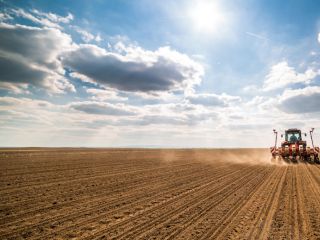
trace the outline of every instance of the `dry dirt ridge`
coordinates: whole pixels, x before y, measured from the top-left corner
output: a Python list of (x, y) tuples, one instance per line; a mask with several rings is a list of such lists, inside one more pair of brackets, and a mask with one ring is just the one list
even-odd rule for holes
[(212, 150), (204, 149), (154, 150), (136, 149), (0, 149), (0, 239), (320, 239), (320, 166), (307, 164), (289, 165), (270, 165), (267, 149), (244, 149)]

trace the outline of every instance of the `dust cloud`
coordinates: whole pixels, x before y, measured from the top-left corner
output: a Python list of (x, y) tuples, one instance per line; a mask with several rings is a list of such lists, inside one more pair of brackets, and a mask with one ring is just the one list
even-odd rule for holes
[(271, 154), (269, 149), (264, 149), (252, 148), (248, 149), (240, 148), (238, 149), (161, 149), (159, 152), (159, 158), (165, 163), (171, 163), (175, 161), (189, 161), (203, 163), (215, 163), (220, 162), (239, 164), (247, 164), (262, 165), (279, 164), (276, 162), (271, 162)]

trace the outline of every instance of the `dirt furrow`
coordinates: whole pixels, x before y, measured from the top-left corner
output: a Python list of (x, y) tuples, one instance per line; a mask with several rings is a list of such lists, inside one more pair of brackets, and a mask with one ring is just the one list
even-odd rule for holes
[[(150, 169), (142, 169), (130, 171), (124, 171), (116, 173), (108, 174), (105, 173), (96, 175), (88, 174), (88, 176), (71, 178), (65, 180), (61, 180), (59, 179), (51, 182), (39, 183), (34, 183), (26, 185), (19, 187), (0, 190), (0, 194), (3, 195), (7, 194), (11, 194), (16, 191), (20, 191), (32, 187), (40, 188), (41, 187), (48, 187), (57, 184), (63, 184), (67, 183), (70, 184), (75, 183), (78, 181), (85, 181), (97, 178), (111, 177), (115, 177), (123, 175), (127, 176), (128, 175), (144, 174), (150, 171), (162, 170), (168, 168), (168, 166), (160, 166), (162, 167), (158, 167)], [(186, 164), (181, 164), (181, 166), (190, 164), (188, 163)]]
[[(210, 180), (210, 175), (203, 178), (201, 178), (194, 182), (189, 182), (192, 183), (183, 187), (179, 190), (179, 188), (171, 188), (166, 191), (159, 190), (157, 194), (152, 194), (151, 192), (149, 199), (147, 198), (140, 199), (121, 208), (113, 209), (110, 213), (102, 208), (98, 215), (91, 214), (88, 219), (84, 218), (82, 219), (78, 217), (79, 221), (59, 230), (63, 233), (69, 231), (73, 231), (74, 228), (83, 228), (84, 232), (88, 232), (88, 229), (91, 229), (93, 225), (98, 225), (95, 227), (99, 227), (105, 229), (108, 225), (112, 224), (112, 219), (117, 222), (125, 220), (142, 212), (147, 208), (150, 208), (158, 205), (163, 202), (168, 201), (171, 199), (177, 199), (184, 194), (192, 190), (203, 186), (203, 184)], [(234, 171), (224, 171), (219, 172), (220, 178), (224, 178), (225, 175), (234, 174)], [(109, 208), (107, 204), (105, 208)], [(105, 219), (101, 223), (101, 219)], [(123, 214), (120, 213), (123, 212)], [(86, 225), (91, 225), (91, 226)]]
[(314, 164), (267, 164), (262, 158), (268, 150), (256, 149), (113, 149), (0, 149), (0, 239), (31, 239), (35, 240), (50, 239), (163, 239), (168, 240), (195, 239), (320, 239), (320, 167)]
[(297, 210), (296, 191), (296, 187), (297, 187), (295, 179), (296, 179), (296, 174), (295, 170), (296, 166), (289, 166), (288, 169), (284, 185), (281, 191), (279, 200), (277, 208), (271, 227), (269, 234), (268, 232), (268, 237), (271, 238), (284, 239), (282, 238), (293, 239), (299, 239), (298, 214)]
[[(60, 200), (58, 206), (61, 207), (66, 204), (70, 203), (70, 198), (74, 199), (72, 203), (94, 197), (98, 197), (100, 195), (115, 193), (119, 192), (122, 188), (126, 189), (132, 185), (134, 185), (147, 182), (147, 178), (150, 181), (154, 179), (158, 179), (165, 176), (169, 177), (174, 176), (178, 173), (184, 174), (188, 174), (192, 172), (196, 173), (205, 171), (200, 168), (193, 169), (188, 166), (180, 169), (172, 168), (165, 171), (155, 171), (146, 176), (146, 174), (134, 176), (134, 178), (130, 178), (127, 176), (123, 177), (123, 179), (119, 178), (115, 179), (115, 178), (108, 179), (108, 181), (101, 183), (96, 181), (88, 182), (85, 184), (81, 183), (76, 185), (71, 185), (71, 186), (63, 184), (64, 188), (62, 189), (64, 190), (57, 193), (56, 188), (46, 189), (45, 194), (41, 190), (39, 194), (37, 194), (34, 192), (28, 195), (29, 199), (22, 201), (17, 200), (7, 204), (1, 204), (0, 209), (18, 209), (18, 206), (24, 206), (24, 212), (22, 208), (18, 214), (14, 214), (3, 219), (7, 221), (12, 221), (13, 218), (22, 218), (21, 214), (31, 214), (35, 211), (46, 208), (52, 208), (52, 202)], [(78, 195), (84, 195), (84, 198), (79, 197), (73, 198)], [(34, 197), (37, 197), (38, 201), (34, 202)], [(7, 201), (2, 198), (0, 198), (0, 199), (3, 202)], [(62, 198), (63, 199), (67, 199), (66, 203)], [(35, 204), (36, 208), (33, 208)], [(66, 187), (68, 186), (72, 189)], [(98, 192), (97, 187), (99, 190)]]
[[(248, 238), (244, 236), (242, 237), (238, 234), (249, 234), (252, 227), (261, 227), (256, 225), (260, 223), (258, 221), (263, 213), (263, 206), (267, 207), (267, 203), (272, 196), (268, 193), (273, 193), (279, 184), (274, 180), (279, 178), (283, 171), (279, 168), (275, 168), (271, 175), (263, 180), (260, 185), (256, 192), (255, 191), (252, 195), (248, 195), (248, 198), (243, 202), (238, 202), (239, 208), (235, 207), (236, 211), (226, 212), (221, 221), (218, 225), (213, 223), (214, 225), (203, 234), (200, 239), (206, 239), (243, 238)], [(207, 222), (205, 226), (210, 226), (212, 222)]]
[[(187, 230), (189, 226), (193, 226), (199, 221), (206, 219), (213, 213), (215, 214), (215, 223), (219, 224), (225, 212), (221, 211), (219, 215), (219, 209), (229, 209), (234, 211), (242, 205), (237, 204), (252, 193), (259, 185), (262, 179), (264, 179), (269, 173), (266, 168), (259, 169), (257, 168), (255, 173), (252, 178), (248, 178), (247, 182), (240, 188), (236, 190), (231, 194), (227, 195), (223, 198), (217, 197), (219, 198), (213, 198), (209, 201), (205, 201), (203, 205), (198, 207), (196, 212), (191, 207), (189, 211), (185, 211), (166, 221), (158, 225), (148, 233), (149, 234), (145, 233), (138, 238), (142, 236), (145, 239), (153, 239), (164, 238), (162, 236), (167, 236), (163, 239), (176, 239), (179, 235), (184, 238), (188, 238), (183, 234)], [(195, 235), (193, 232), (191, 237), (190, 235), (189, 238), (195, 239)]]
[[(153, 192), (157, 192), (163, 186), (172, 190), (173, 186), (177, 183), (181, 182), (181, 187), (185, 183), (189, 176), (180, 175), (180, 178), (175, 177), (177, 173), (176, 173), (170, 177), (175, 178), (175, 183), (169, 186), (167, 181), (162, 183), (162, 185), (158, 183), (159, 179), (144, 181), (143, 185), (140, 186), (139, 191), (128, 192), (125, 194), (117, 195), (114, 196), (102, 193), (97, 196), (102, 198), (93, 198), (89, 196), (88, 198), (74, 200), (80, 202), (76, 206), (73, 202), (65, 204), (67, 208), (61, 208), (61, 212), (57, 212), (60, 208), (53, 206), (50, 208), (55, 211), (47, 217), (51, 218), (38, 219), (42, 221), (31, 224), (33, 225), (27, 224), (30, 222), (26, 216), (17, 222), (10, 222), (10, 225), (2, 226), (7, 228), (11, 226), (20, 226), (18, 233), (26, 229), (32, 229), (33, 226), (38, 227), (46, 223), (48, 224), (55, 225), (55, 221), (58, 221), (60, 226), (66, 218), (72, 219), (74, 214), (76, 218), (82, 215), (79, 214), (94, 213), (94, 211), (103, 209), (103, 205), (110, 207), (114, 204), (123, 204), (122, 201), (128, 203), (132, 199), (139, 199), (142, 197), (148, 197), (145, 193), (146, 191)], [(65, 211), (70, 211), (76, 209), (76, 212), (65, 217)], [(39, 209), (39, 211), (44, 211), (44, 215), (49, 209)], [(38, 215), (41, 213), (34, 210), (33, 215)], [(201, 172), (201, 175), (198, 177), (205, 176), (206, 172)], [(165, 177), (165, 175), (161, 175), (160, 178)], [(12, 233), (15, 231), (11, 231), (11, 235)], [(126, 188), (130, 186), (125, 186)], [(152, 187), (154, 183), (154, 187)], [(20, 227), (25, 226), (22, 228)]]
[[(58, 166), (60, 167), (54, 166), (50, 168), (46, 167), (39, 167), (38, 166), (39, 170), (35, 170), (34, 168), (25, 167), (19, 171), (14, 170), (6, 168), (5, 172), (1, 172), (0, 176), (3, 178), (8, 177), (22, 177), (30, 175), (35, 175), (46, 174), (44, 175), (52, 174), (56, 175), (57, 172), (63, 172), (64, 174), (69, 171), (72, 172), (80, 170), (93, 170), (106, 168), (113, 169), (117, 171), (122, 171), (121, 167), (129, 168), (127, 167), (136, 168), (140, 167), (143, 168), (151, 168), (155, 166), (147, 163), (139, 163), (135, 164), (134, 162), (125, 163), (127, 162), (115, 163), (111, 162), (106, 159), (102, 163), (90, 164), (87, 162), (80, 163), (74, 164), (76, 163), (70, 164), (62, 165)], [(46, 158), (46, 162), (48, 161)]]
[[(205, 201), (214, 197), (223, 198), (238, 188), (247, 181), (247, 177), (255, 171), (251, 169), (249, 172), (242, 171), (242, 176), (238, 179), (239, 181), (235, 184), (231, 184), (235, 181), (233, 176), (238, 176), (239, 172), (236, 174), (230, 176), (224, 181), (215, 184), (211, 186), (208, 184), (204, 187), (192, 191), (193, 194), (189, 193), (184, 195), (184, 199), (174, 199), (176, 201), (166, 202), (158, 206), (147, 211), (143, 212), (142, 216), (138, 215), (134, 218), (129, 219), (125, 223), (121, 223), (121, 226), (116, 225), (111, 229), (104, 230), (102, 234), (107, 238), (121, 239), (122, 238), (131, 238), (142, 231), (146, 231), (147, 227), (152, 227), (155, 223), (160, 222), (173, 216), (188, 208), (192, 207), (195, 208)], [(97, 237), (95, 233), (95, 239), (101, 237), (101, 232)]]
[[(25, 205), (23, 209), (19, 210), (16, 214), (3, 218), (4, 222), (13, 224), (18, 224), (14, 222), (17, 218), (22, 224), (22, 218), (24, 221), (28, 221), (27, 216), (39, 215), (42, 212), (47, 213), (54, 209), (55, 213), (60, 209), (64, 211), (68, 210), (63, 207), (70, 205), (74, 208), (78, 208), (78, 204), (79, 205), (84, 203), (89, 204), (93, 203), (93, 199), (96, 203), (100, 198), (100, 197), (104, 198), (106, 196), (110, 197), (114, 196), (119, 198), (118, 194), (119, 195), (129, 187), (138, 185), (142, 188), (147, 186), (150, 184), (157, 183), (161, 178), (165, 177), (169, 178), (171, 177), (175, 177), (177, 173), (188, 174), (192, 172), (196, 174), (196, 173), (203, 174), (203, 170), (199, 170), (189, 171), (192, 169), (181, 170), (175, 169), (164, 173), (147, 176), (133, 180), (128, 179), (128, 181), (124, 182), (116, 182), (112, 185), (108, 184), (102, 188), (97, 184), (100, 189), (98, 192), (97, 189), (90, 190), (92, 189), (87, 190), (86, 189), (79, 191), (75, 194), (71, 195), (73, 191), (69, 191), (67, 196), (63, 195), (61, 199), (57, 193), (53, 199), (47, 198), (42, 200), (43, 204), (42, 205), (40, 200), (39, 203), (35, 203), (31, 206)], [(0, 209), (4, 209), (6, 207), (2, 205)], [(85, 192), (86, 193), (79, 196), (75, 195), (80, 194)], [(37, 207), (32, 208), (34, 204)], [(56, 200), (56, 204), (52, 204)], [(0, 220), (0, 224), (4, 223)], [(7, 210), (10, 211), (11, 207)], [(68, 201), (64, 201), (65, 198)], [(72, 199), (70, 202), (70, 197)]]
[(315, 239), (320, 239), (320, 208), (319, 210), (320, 202), (320, 189), (319, 185), (312, 176), (311, 172), (310, 172), (313, 167), (312, 165), (310, 166), (305, 165), (301, 167), (302, 174), (303, 176), (302, 180), (303, 184), (301, 190), (304, 196), (304, 202), (306, 209), (307, 215), (309, 219), (308, 232), (308, 237)]
[[(131, 201), (141, 200), (141, 196), (147, 197), (146, 192), (152, 197), (152, 191), (150, 193), (150, 187), (148, 187), (149, 182), (148, 181), (145, 189), (141, 188), (139, 192), (135, 191), (131, 192), (128, 192), (128, 195), (123, 195), (119, 198), (120, 197), (115, 197), (113, 201), (111, 198), (111, 202), (106, 199), (93, 205), (91, 205), (91, 202), (85, 202), (85, 205), (78, 209), (73, 206), (69, 207), (77, 210), (74, 213), (67, 216), (65, 216), (65, 211), (68, 209), (63, 209), (64, 211), (58, 216), (54, 215), (49, 218), (45, 218), (42, 222), (34, 223), (33, 226), (40, 229), (43, 235), (43, 228), (46, 229), (46, 228), (52, 231), (49, 226), (41, 227), (45, 222), (48, 225), (55, 226), (53, 230), (58, 231), (62, 224), (69, 219), (73, 221), (72, 219), (81, 219), (80, 214), (89, 216), (93, 215), (95, 211), (104, 212), (108, 208), (112, 207), (112, 203), (116, 205), (127, 204)], [(171, 190), (169, 191), (174, 193), (178, 190), (172, 186), (168, 188)], [(154, 188), (153, 192), (157, 192), (159, 189), (156, 183), (153, 187)], [(190, 177), (188, 176), (181, 176), (185, 178), (182, 182), (188, 182), (186, 180)], [(29, 225), (21, 230), (29, 229), (31, 227)], [(33, 233), (35, 234), (38, 232), (34, 228)], [(166, 186), (168, 183), (163, 184)], [(150, 182), (150, 183), (152, 187), (152, 182)], [(219, 168), (216, 169), (219, 171)], [(140, 196), (136, 194), (140, 194)], [(200, 180), (203, 179), (199, 178)], [(232, 171), (232, 169), (229, 170)], [(123, 201), (123, 203), (120, 202)], [(136, 189), (131, 189), (134, 190)], [(83, 209), (85, 210), (80, 210)], [(22, 231), (17, 231), (20, 232)]]

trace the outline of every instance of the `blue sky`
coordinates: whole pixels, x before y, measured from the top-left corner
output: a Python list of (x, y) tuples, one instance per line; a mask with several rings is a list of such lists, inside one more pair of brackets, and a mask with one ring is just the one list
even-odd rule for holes
[(138, 1), (0, 1), (0, 8), (0, 65), (0, 146), (147, 146), (180, 147), (264, 147), (272, 144), (272, 128), (283, 130), (290, 127), (298, 127), (306, 131), (311, 127), (320, 128), (319, 116), (320, 108), (320, 4), (316, 1), (212, 1), (208, 0), (192, 1), (159, 1), (142, 0)]

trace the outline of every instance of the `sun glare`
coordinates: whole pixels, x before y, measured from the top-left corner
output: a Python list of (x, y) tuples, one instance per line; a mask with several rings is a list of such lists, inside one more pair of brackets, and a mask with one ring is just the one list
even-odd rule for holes
[(191, 19), (193, 27), (197, 31), (208, 33), (212, 33), (223, 26), (226, 22), (226, 16), (225, 16), (217, 2), (218, 1), (202, 0), (200, 1), (196, 1), (192, 4), (190, 5), (189, 10), (189, 15)]

